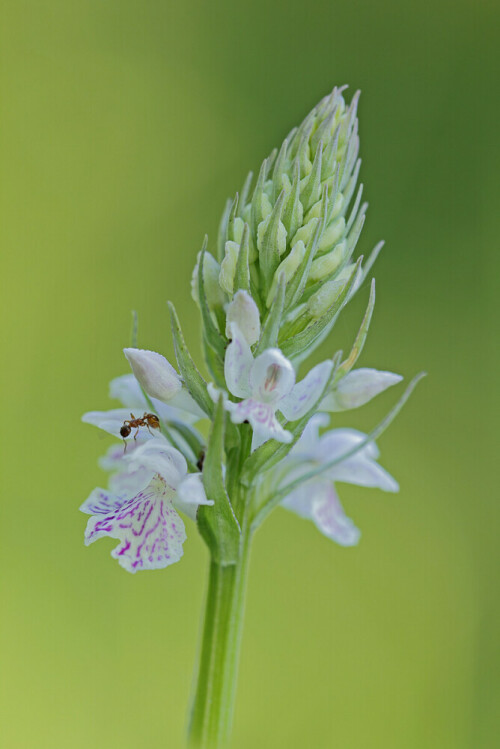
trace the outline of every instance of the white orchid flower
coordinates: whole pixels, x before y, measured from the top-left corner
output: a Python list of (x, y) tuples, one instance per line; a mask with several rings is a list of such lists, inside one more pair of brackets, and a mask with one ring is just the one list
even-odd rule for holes
[(105, 536), (118, 539), (121, 543), (110, 552), (123, 568), (132, 573), (142, 570), (163, 568), (179, 560), (183, 553), (183, 544), (186, 539), (185, 527), (178, 510), (194, 519), (198, 505), (213, 505), (206, 497), (200, 474), (188, 474), (186, 461), (180, 452), (171, 446), (161, 436), (136, 448), (130, 458), (121, 458), (128, 466), (111, 478), (109, 490), (95, 489), (80, 509), (91, 515), (85, 533), (86, 546)]
[[(332, 370), (332, 361), (326, 361), (314, 367), (301, 382), (296, 383), (295, 372), (291, 362), (276, 348), (268, 349), (254, 359), (249, 344), (237, 324), (229, 323), (231, 342), (226, 350), (224, 371), (227, 386), (231, 394), (244, 400), (235, 403), (226, 398), (224, 404), (235, 424), (249, 421), (253, 428), (252, 450), (270, 438), (286, 443), (292, 441), (292, 434), (281, 425), (276, 416), (276, 411), (280, 411), (288, 421), (294, 421), (304, 416), (320, 399)], [(220, 395), (212, 385), (209, 391), (215, 401)]]
[(400, 382), (404, 377), (395, 373), (368, 368), (359, 368), (350, 372), (338, 382), (335, 387), (323, 400), (320, 409), (334, 412), (357, 408), (363, 405), (388, 388)]
[[(388, 492), (397, 492), (399, 487), (395, 479), (376, 462), (379, 455), (377, 446), (371, 442), (354, 455), (295, 489), (282, 501), (282, 505), (302, 517), (312, 520), (323, 534), (343, 546), (351, 546), (357, 544), (361, 533), (351, 519), (346, 516), (335, 489), (335, 482), (344, 482), (361, 486), (378, 488)], [(309, 422), (301, 437), (279, 468), (280, 483), (288, 483), (308, 472), (312, 466), (324, 464), (347, 452), (362, 442), (366, 435), (354, 429), (335, 429), (319, 436), (319, 428), (328, 424), (330, 418), (324, 414), (316, 414)]]

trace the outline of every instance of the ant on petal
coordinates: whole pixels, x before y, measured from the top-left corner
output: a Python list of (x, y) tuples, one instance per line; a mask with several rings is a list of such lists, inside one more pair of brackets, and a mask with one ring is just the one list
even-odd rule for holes
[(131, 433), (132, 429), (136, 429), (134, 440), (136, 440), (140, 427), (145, 426), (152, 435), (151, 428), (156, 429), (160, 429), (160, 422), (157, 415), (150, 413), (144, 413), (143, 417), (137, 418), (131, 413), (131, 420), (125, 420), (120, 430), (120, 434), (123, 439), (125, 447), (123, 448), (125, 453), (127, 445), (126, 439)]

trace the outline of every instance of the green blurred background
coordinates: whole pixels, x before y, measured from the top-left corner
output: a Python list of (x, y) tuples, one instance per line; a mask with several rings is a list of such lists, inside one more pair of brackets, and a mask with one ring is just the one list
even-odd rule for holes
[[(149, 0), (18, 0), (2, 4), (1, 242), (2, 326), (1, 678), (1, 746), (7, 749), (182, 747), (208, 555), (191, 525), (182, 562), (163, 572), (129, 576), (108, 556), (113, 544), (103, 541), (86, 550), (79, 504), (103, 477), (95, 462), (109, 442), (79, 420), (84, 410), (108, 408), (107, 381), (128, 370), (120, 348), (129, 343), (130, 309), (140, 312), (140, 345), (173, 355), (165, 304), (170, 297), (182, 315), (187, 338), (199, 353), (197, 312), (188, 292), (191, 269), (205, 231), (213, 238), (224, 201), (261, 160), (335, 83), (363, 89), (360, 111), (362, 173), (370, 208), (360, 247), (365, 253), (382, 237), (388, 241), (376, 267), (378, 297), (373, 326), (361, 363), (410, 375), (425, 367), (429, 375), (381, 443), (383, 464), (401, 481), (399, 496), (340, 485), (345, 507), (364, 533), (358, 549), (337, 548), (301, 519), (278, 510), (257, 535), (253, 553), (233, 746), (238, 748), (455, 749), (499, 746), (495, 714), (499, 699), (497, 564), (498, 493), (493, 474), (497, 458), (493, 412), (497, 404), (498, 229), (495, 225), (498, 100), (495, 57), (500, 9), (487, 0), (289, 2), (164, 2)], [(349, 308), (322, 354), (350, 343), (367, 299), (366, 288)], [(344, 421), (367, 430), (379, 420), (397, 396), (392, 391)]]

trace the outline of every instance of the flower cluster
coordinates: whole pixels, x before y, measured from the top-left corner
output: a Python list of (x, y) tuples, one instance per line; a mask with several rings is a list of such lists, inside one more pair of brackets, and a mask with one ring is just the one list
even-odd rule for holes
[[(123, 408), (85, 414), (84, 420), (121, 439), (102, 459), (102, 467), (110, 472), (108, 489), (95, 489), (80, 509), (90, 515), (85, 536), (87, 545), (106, 535), (120, 542), (111, 553), (128, 572), (165, 567), (182, 557), (185, 530), (181, 514), (195, 521), (214, 558), (228, 564), (235, 560), (244, 528), (254, 528), (276, 503), (312, 521), (323, 534), (345, 547), (358, 543), (359, 531), (343, 511), (334, 485), (339, 481), (397, 492), (397, 483), (377, 462), (378, 452), (372, 438), (352, 429), (329, 429), (332, 413), (359, 407), (403, 378), (396, 374), (365, 368), (354, 369), (370, 325), (375, 298), (373, 281), (367, 310), (349, 356), (343, 360), (341, 351), (297, 377), (297, 369), (332, 329), (340, 313), (367, 276), (381, 245), (377, 246), (366, 263), (353, 257), (367, 211), (357, 184), (360, 163), (357, 111), (358, 94), (347, 107), (341, 89), (334, 89), (262, 165), (253, 189), (251, 173), (241, 192), (225, 208), (215, 252), (209, 252), (207, 239), (199, 255), (192, 279), (192, 294), (201, 311), (203, 348), (211, 382), (202, 377), (187, 348), (175, 310), (171, 305), (172, 328), (178, 371), (159, 353), (129, 347), (124, 352), (133, 372), (112, 381), (109, 395), (120, 400)], [(155, 415), (153, 430), (148, 415)]]

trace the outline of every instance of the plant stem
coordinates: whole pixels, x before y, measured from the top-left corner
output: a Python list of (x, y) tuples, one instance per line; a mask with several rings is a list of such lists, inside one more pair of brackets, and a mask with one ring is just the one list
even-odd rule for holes
[(189, 730), (189, 745), (194, 749), (220, 749), (227, 747), (231, 729), (243, 622), (245, 591), (251, 536), (248, 522), (243, 524), (237, 563), (224, 566), (212, 559), (210, 563), (208, 587), (203, 634), (198, 668), (197, 683), (191, 710)]

